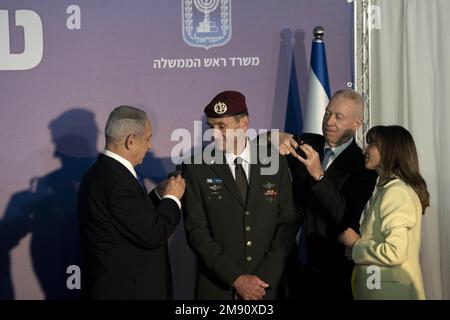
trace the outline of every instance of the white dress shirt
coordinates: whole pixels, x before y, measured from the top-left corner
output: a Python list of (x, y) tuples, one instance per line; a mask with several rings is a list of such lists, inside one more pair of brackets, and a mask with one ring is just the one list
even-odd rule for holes
[(242, 162), (242, 166), (246, 175), (247, 179), (248, 183), (249, 182), (250, 174), (251, 155), (250, 150), (250, 144), (247, 138), (245, 149), (238, 155), (233, 154), (235, 153), (225, 153), (225, 156), (227, 164), (228, 164), (234, 179), (235, 179), (235, 169), (236, 165), (234, 162), (237, 157), (239, 157), (243, 160)]
[(349, 139), (349, 140), (342, 144), (336, 147), (330, 147), (329, 144), (326, 142), (325, 141), (324, 149), (331, 148), (334, 154), (329, 158), (328, 162), (325, 167), (325, 170), (328, 169), (328, 168), (337, 157), (351, 144), (353, 140), (353, 137)]

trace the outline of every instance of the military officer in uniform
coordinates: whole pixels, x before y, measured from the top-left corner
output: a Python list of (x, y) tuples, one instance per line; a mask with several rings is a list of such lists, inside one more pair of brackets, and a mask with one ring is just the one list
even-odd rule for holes
[[(199, 164), (184, 164), (182, 169), (187, 185), (184, 198), (185, 226), (188, 242), (198, 258), (198, 272), (196, 292), (196, 299), (239, 299), (254, 300), (279, 298), (283, 289), (282, 280), (287, 256), (293, 242), (298, 225), (292, 197), (291, 180), (286, 161), (275, 150), (267, 157), (258, 157), (258, 139), (250, 141), (246, 134), (249, 124), (249, 120), (245, 97), (235, 90), (218, 93), (204, 109), (209, 126), (214, 129), (215, 161), (204, 161)], [(274, 156), (280, 165), (274, 174), (266, 175), (262, 169), (268, 167), (270, 155)]]

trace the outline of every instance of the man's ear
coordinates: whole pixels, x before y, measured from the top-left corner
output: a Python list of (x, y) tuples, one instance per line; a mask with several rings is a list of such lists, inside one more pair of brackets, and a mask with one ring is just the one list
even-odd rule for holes
[(136, 135), (134, 134), (129, 134), (126, 138), (124, 142), (125, 144), (125, 149), (129, 150), (130, 149), (132, 148), (133, 144), (135, 144), (136, 140)]
[(247, 115), (245, 116), (243, 116), (240, 120), (240, 127), (244, 130), (248, 129), (249, 121), (249, 119)]
[(354, 130), (355, 132), (362, 126), (363, 122), (364, 121), (360, 118), (359, 118), (355, 121)]

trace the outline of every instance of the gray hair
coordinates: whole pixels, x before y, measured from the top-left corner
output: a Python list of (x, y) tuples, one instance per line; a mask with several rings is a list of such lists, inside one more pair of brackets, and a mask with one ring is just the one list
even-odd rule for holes
[(114, 109), (110, 114), (107, 121), (105, 129), (105, 133), (106, 143), (114, 143), (121, 140), (125, 137), (130, 134), (137, 134), (139, 135), (144, 133), (147, 116), (145, 112), (137, 108), (130, 106), (119, 106)]
[(335, 92), (331, 98), (332, 99), (340, 97), (345, 99), (350, 100), (354, 103), (354, 105), (358, 107), (358, 109), (356, 110), (361, 117), (363, 116), (364, 105), (362, 96), (357, 92), (353, 90), (349, 89), (342, 89), (344, 90), (339, 90)]

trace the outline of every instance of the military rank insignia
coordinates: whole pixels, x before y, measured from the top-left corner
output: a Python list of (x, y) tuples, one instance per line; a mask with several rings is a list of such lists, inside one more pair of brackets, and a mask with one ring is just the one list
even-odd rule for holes
[(224, 198), (223, 197), (220, 191), (222, 189), (223, 185), (222, 186), (223, 183), (222, 179), (218, 178), (207, 178), (206, 181), (208, 188), (208, 200), (213, 200), (213, 199), (217, 200), (221, 200)]
[(266, 201), (270, 203), (273, 203), (275, 199), (278, 194), (275, 188), (276, 185), (270, 182), (268, 182), (262, 185), (264, 192), (263, 194)]

